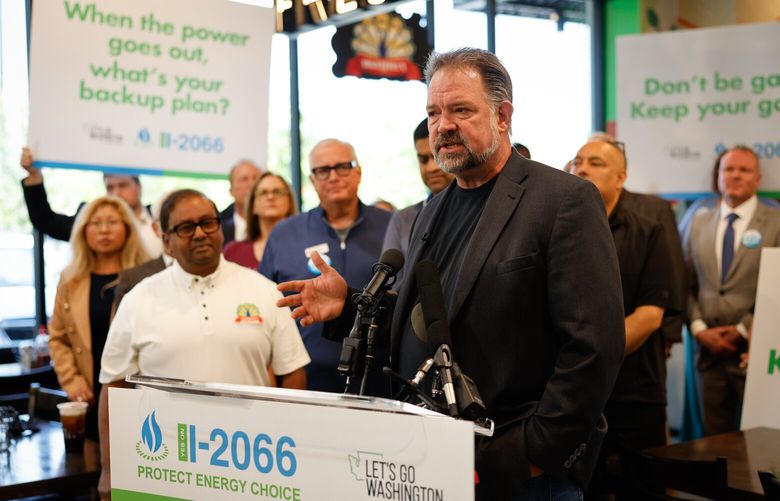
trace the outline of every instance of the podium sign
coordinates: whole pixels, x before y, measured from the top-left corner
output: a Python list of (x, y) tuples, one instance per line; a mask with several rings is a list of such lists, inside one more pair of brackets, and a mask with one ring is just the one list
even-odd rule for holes
[[(474, 496), (474, 447), (472, 423), (435, 415), (416, 415), (269, 399), (257, 400), (235, 396), (222, 396), (140, 389), (112, 388), (109, 393), (112, 497), (115, 501), (157, 499), (201, 499), (360, 500), (383, 499), (406, 500), (472, 500)], [(314, 392), (296, 392), (310, 396)]]
[(759, 427), (780, 428), (780, 354), (780, 296), (780, 248), (762, 248), (759, 273), (748, 368), (741, 421), (741, 430)]

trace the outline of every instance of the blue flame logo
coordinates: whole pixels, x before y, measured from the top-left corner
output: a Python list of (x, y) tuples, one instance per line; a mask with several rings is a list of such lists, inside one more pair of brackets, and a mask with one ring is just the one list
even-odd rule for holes
[(154, 411), (146, 417), (141, 429), (141, 437), (143, 442), (151, 453), (156, 453), (160, 448), (162, 444), (162, 433), (155, 416), (156, 411)]

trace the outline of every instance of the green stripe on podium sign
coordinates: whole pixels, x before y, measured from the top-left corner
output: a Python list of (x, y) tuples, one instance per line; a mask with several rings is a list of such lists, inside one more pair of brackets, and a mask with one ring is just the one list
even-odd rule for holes
[(140, 492), (120, 489), (111, 488), (112, 501), (191, 501), (184, 498), (178, 498)]
[(187, 425), (179, 423), (177, 432), (178, 448), (178, 455), (179, 461), (188, 461), (187, 438)]

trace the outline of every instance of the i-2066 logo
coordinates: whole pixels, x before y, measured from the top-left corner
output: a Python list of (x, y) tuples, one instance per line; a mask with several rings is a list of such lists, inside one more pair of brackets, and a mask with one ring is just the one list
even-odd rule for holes
[(156, 411), (152, 411), (145, 419), (141, 427), (141, 439), (136, 444), (136, 452), (143, 458), (152, 461), (159, 461), (167, 458), (169, 451), (168, 446), (162, 442), (162, 433), (159, 425), (156, 419)]

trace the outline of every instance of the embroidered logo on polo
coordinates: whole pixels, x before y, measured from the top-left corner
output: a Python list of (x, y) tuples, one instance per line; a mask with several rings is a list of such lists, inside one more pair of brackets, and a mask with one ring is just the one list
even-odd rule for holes
[(255, 304), (249, 303), (241, 303), (236, 310), (236, 315), (235, 323), (248, 323), (261, 324), (263, 321), (258, 308)]
[(152, 411), (145, 419), (141, 428), (141, 438), (136, 445), (136, 451), (138, 455), (145, 459), (152, 461), (159, 461), (164, 459), (169, 455), (169, 450), (166, 444), (162, 440), (162, 433), (159, 425), (156, 419), (156, 411)]
[(762, 241), (762, 234), (758, 230), (752, 229), (748, 229), (744, 234), (742, 238), (742, 244), (749, 249), (753, 249), (759, 247)]

